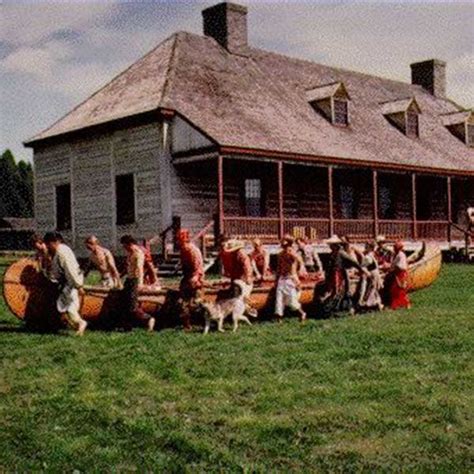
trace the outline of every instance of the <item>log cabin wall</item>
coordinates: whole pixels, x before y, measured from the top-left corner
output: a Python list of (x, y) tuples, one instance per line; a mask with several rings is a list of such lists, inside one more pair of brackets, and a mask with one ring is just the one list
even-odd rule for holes
[[(35, 150), (34, 157), (35, 207), (35, 218), (37, 231), (42, 234), (56, 228), (56, 202), (55, 192), (57, 186), (71, 183), (71, 147), (68, 143), (63, 143)], [(74, 245), (72, 227), (71, 230), (62, 230), (61, 232), (66, 241)]]
[(205, 226), (213, 217), (217, 210), (217, 168), (215, 160), (208, 160), (199, 162), (176, 165), (171, 168), (171, 185), (172, 207), (172, 214), (181, 217), (181, 225), (189, 230), (193, 233), (197, 232)]
[(372, 189), (372, 179), (370, 170), (334, 169), (334, 214), (336, 219), (369, 219), (373, 218)]
[(69, 157), (71, 161), (72, 173), (71, 177), (72, 183), (72, 210), (75, 233), (74, 246), (82, 257), (86, 253), (83, 242), (88, 235), (94, 234), (107, 246), (114, 246), (113, 231), (114, 217), (113, 192), (111, 174), (111, 144), (113, 137), (109, 134), (84, 140), (80, 140), (71, 143), (71, 149)]
[(463, 227), (466, 227), (468, 223), (467, 216), (467, 207), (474, 207), (474, 179), (464, 178), (454, 178), (452, 181), (452, 211), (453, 221)]
[(328, 218), (329, 213), (328, 188), (328, 174), (326, 168), (307, 166), (284, 165), (284, 213), (285, 217), (296, 218)]
[[(115, 250), (119, 248), (118, 240), (122, 234), (130, 233), (138, 238), (148, 238), (158, 233), (161, 228), (160, 185), (160, 161), (163, 157), (161, 142), (160, 124), (152, 123), (73, 140), (68, 143), (52, 144), (34, 152), (35, 171), (35, 215), (38, 231), (42, 233), (55, 228), (55, 189), (57, 185), (71, 184), (72, 229), (68, 231), (61, 231), (67, 242), (82, 256), (87, 255), (83, 242), (87, 235), (94, 234), (107, 246)], [(115, 189), (115, 176), (129, 173), (133, 173), (135, 181), (135, 197), (136, 219), (132, 225), (116, 226)]]
[(162, 153), (160, 126), (156, 123), (122, 130), (115, 132), (113, 146), (113, 163), (114, 187), (116, 175), (133, 173), (135, 181), (136, 220), (134, 224), (116, 226), (116, 232), (115, 241), (117, 245), (121, 235), (129, 233), (139, 238), (150, 238), (157, 235), (161, 230), (161, 211), (160, 167), (162, 159), (167, 159), (167, 155)]
[(411, 175), (402, 173), (379, 173), (378, 180), (378, 197), (379, 219), (385, 219), (389, 220), (393, 219), (408, 220), (412, 220), (412, 202), (411, 179)]
[(417, 220), (447, 220), (447, 187), (446, 178), (433, 176), (422, 176), (417, 176)]
[(239, 216), (244, 217), (247, 215), (245, 207), (245, 179), (261, 180), (261, 208), (262, 212), (260, 217), (278, 217), (278, 192), (277, 169), (276, 163), (257, 161), (228, 159), (224, 161), (224, 212), (226, 216)]

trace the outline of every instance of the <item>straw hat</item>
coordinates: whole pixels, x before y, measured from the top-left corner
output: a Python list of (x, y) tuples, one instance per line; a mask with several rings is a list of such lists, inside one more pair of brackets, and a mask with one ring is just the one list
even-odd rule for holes
[(340, 239), (338, 235), (335, 234), (330, 237), (330, 238), (325, 241), (328, 245), (335, 244), (342, 244), (342, 240)]
[(228, 252), (233, 252), (244, 248), (245, 246), (244, 242), (236, 239), (232, 239), (227, 241), (224, 245), (224, 250)]
[(382, 243), (386, 242), (386, 237), (383, 235), (378, 235), (376, 238), (376, 243)]

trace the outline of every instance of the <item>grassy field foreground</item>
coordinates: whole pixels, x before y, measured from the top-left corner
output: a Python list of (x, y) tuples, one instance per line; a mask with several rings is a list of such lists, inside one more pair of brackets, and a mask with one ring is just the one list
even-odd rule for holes
[(0, 471), (164, 471), (168, 472), (225, 471), (241, 472), (395, 470), (433, 472), (467, 472), (472, 468), (473, 410), (473, 360), (474, 266), (445, 265), (440, 279), (431, 288), (413, 295), (414, 309), (335, 320), (311, 321), (302, 328), (295, 319), (278, 326), (271, 323), (242, 327), (238, 334), (185, 334), (174, 329), (150, 335), (138, 330), (132, 334), (89, 332), (82, 340), (68, 335), (39, 335), (25, 333), (0, 301)]

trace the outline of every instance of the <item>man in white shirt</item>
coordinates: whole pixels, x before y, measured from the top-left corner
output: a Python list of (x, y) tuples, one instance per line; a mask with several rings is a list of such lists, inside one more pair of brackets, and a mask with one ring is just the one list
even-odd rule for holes
[(50, 278), (59, 285), (60, 293), (56, 303), (58, 311), (65, 317), (71, 327), (75, 329), (78, 336), (83, 336), (88, 323), (79, 315), (80, 301), (80, 296), (84, 294), (83, 286), (84, 279), (77, 260), (71, 248), (64, 244), (62, 237), (58, 232), (50, 232), (45, 235), (44, 240), (49, 252), (53, 257), (51, 265)]

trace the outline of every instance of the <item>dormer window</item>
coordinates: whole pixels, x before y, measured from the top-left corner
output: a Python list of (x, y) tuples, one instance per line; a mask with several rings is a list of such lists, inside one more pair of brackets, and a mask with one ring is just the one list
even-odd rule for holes
[(350, 122), (349, 119), (349, 104), (350, 98), (343, 83), (337, 82), (311, 89), (306, 92), (308, 101), (315, 111), (318, 113), (331, 123), (338, 126), (348, 126)]
[(414, 111), (407, 111), (406, 114), (406, 135), (410, 137), (418, 137), (419, 135), (418, 113)]
[(333, 119), (333, 123), (339, 125), (347, 126), (349, 122), (348, 111), (348, 103), (346, 99), (333, 98), (333, 108), (334, 114)]
[(459, 112), (451, 113), (443, 115), (443, 122), (447, 129), (457, 138), (470, 147), (474, 147), (474, 112), (470, 111), (463, 111)]
[(467, 128), (466, 140), (466, 144), (471, 147), (474, 147), (474, 122), (473, 124), (467, 123), (466, 130)]
[(419, 137), (419, 115), (421, 111), (415, 99), (413, 98), (387, 102), (382, 104), (382, 112), (388, 122), (403, 133), (408, 137), (413, 138)]

